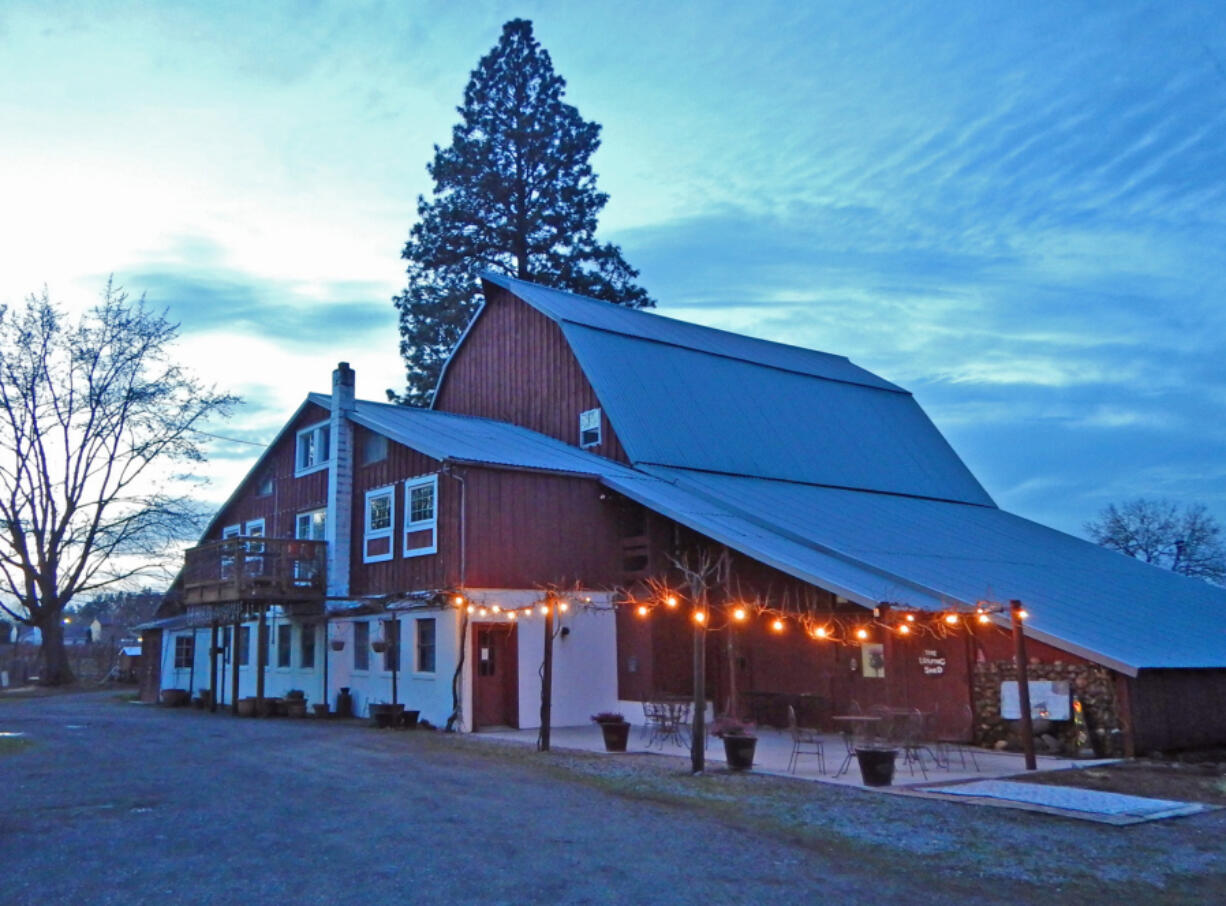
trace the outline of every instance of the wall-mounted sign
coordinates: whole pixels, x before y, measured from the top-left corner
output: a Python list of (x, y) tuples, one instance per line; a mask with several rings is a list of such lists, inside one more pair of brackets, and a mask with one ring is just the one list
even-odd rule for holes
[(885, 674), (885, 666), (884, 645), (880, 643), (865, 643), (861, 645), (862, 659), (862, 676), (869, 678), (883, 678)]
[(918, 662), (924, 674), (930, 676), (940, 676), (944, 674), (946, 668), (947, 660), (945, 656), (939, 651), (934, 649), (926, 649), (918, 656)]

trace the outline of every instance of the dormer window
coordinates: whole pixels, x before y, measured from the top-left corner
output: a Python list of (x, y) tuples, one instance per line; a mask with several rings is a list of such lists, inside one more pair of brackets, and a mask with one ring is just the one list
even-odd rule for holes
[(580, 413), (579, 420), (579, 447), (586, 448), (596, 446), (601, 443), (601, 408), (594, 408)]
[(327, 466), (330, 459), (330, 422), (322, 422), (300, 430), (297, 435), (295, 467), (295, 476), (300, 476), (323, 469)]

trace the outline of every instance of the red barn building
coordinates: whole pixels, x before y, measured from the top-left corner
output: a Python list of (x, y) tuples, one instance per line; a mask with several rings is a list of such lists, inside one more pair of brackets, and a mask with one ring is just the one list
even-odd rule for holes
[[(329, 395), (310, 394), (186, 558), (174, 605), (161, 615), (161, 685), (208, 690), (219, 703), (296, 688), (329, 705), (344, 686), (359, 709), (394, 698), (436, 723), (469, 729), (492, 725), (535, 726), (540, 693), (540, 607), (555, 605), (554, 721), (576, 724), (598, 709), (628, 708), (659, 693), (690, 694), (693, 614), (706, 616), (707, 698), (715, 706), (778, 722), (790, 703), (815, 723), (856, 703), (918, 707), (936, 714), (942, 731), (992, 740), (1004, 734), (1000, 684), (1011, 679), (1008, 601), (1025, 602), (1035, 677), (1083, 704), (1097, 749), (1226, 743), (1226, 719), (1205, 706), (1226, 691), (1226, 590), (1157, 569), (1000, 510), (907, 391), (837, 356), (759, 340), (591, 300), (498, 275), (486, 275), (485, 301), (448, 362), (429, 412), (356, 399), (354, 373), (342, 362)], [(704, 559), (714, 568), (698, 587), (678, 568)]]

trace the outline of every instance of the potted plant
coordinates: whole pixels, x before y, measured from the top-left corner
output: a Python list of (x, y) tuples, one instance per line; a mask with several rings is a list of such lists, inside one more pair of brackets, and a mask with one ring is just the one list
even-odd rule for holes
[(330, 716), (330, 705), (326, 702), (312, 704), (312, 709), (316, 717), (325, 718)]
[(333, 651), (339, 652), (344, 650), (345, 646), (345, 641), (344, 637), (338, 634), (335, 634), (330, 637), (330, 646)]
[(301, 718), (306, 716), (307, 712), (307, 708), (304, 690), (291, 689), (286, 693), (284, 701), (287, 716)]
[(752, 769), (757, 737), (753, 734), (754, 724), (734, 717), (725, 716), (716, 720), (711, 727), (711, 733), (723, 740), (728, 767), (734, 771)]
[(591, 716), (591, 720), (601, 728), (606, 751), (611, 752), (626, 752), (630, 729), (630, 725), (621, 713), (613, 712), (601, 712)]
[(404, 708), (403, 704), (379, 703), (370, 703), (369, 708), (369, 714), (376, 728), (389, 728), (397, 726), (402, 720)]
[(882, 743), (856, 744), (855, 750), (863, 782), (867, 786), (891, 786), (893, 776), (897, 749)]

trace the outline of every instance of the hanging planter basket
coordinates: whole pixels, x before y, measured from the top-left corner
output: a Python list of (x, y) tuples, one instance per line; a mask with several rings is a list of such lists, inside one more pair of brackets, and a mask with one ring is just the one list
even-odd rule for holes
[(339, 652), (344, 650), (345, 646), (345, 639), (332, 639), (330, 643), (332, 650)]
[(380, 639), (371, 642), (371, 647), (374, 652), (379, 653), (384, 653), (388, 648), (388, 641)]

